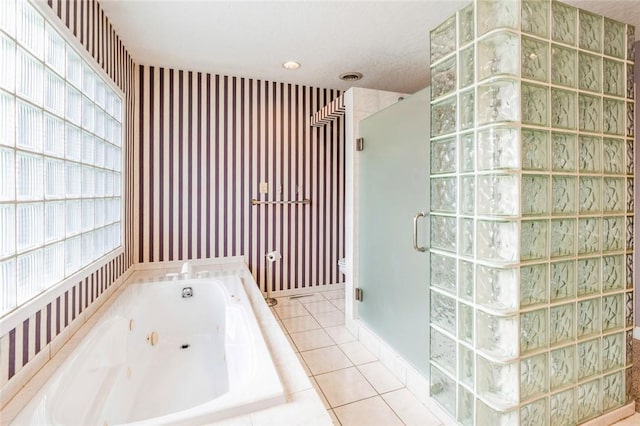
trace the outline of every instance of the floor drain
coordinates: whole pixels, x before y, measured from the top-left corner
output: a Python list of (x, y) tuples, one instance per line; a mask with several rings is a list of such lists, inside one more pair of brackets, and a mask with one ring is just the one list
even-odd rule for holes
[(190, 347), (190, 345), (188, 344), (182, 344), (181, 347), (181, 349), (186, 349)]

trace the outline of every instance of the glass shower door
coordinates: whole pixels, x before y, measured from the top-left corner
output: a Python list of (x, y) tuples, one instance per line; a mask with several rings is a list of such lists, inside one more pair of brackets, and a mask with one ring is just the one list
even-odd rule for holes
[(420, 212), (429, 212), (429, 106), (430, 92), (427, 88), (361, 121), (360, 133), (364, 140), (364, 150), (357, 153), (359, 162), (358, 251), (358, 287), (363, 290), (363, 299), (357, 308), (361, 320), (424, 375), (428, 375), (429, 273), (429, 252), (416, 250), (413, 246), (426, 247), (428, 240), (428, 218), (419, 216)]

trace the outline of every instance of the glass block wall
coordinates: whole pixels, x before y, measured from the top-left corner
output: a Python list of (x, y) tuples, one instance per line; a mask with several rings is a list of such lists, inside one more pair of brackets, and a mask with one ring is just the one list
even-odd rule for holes
[(633, 46), (635, 28), (553, 1), (477, 0), (431, 32), (432, 105), (431, 112), (430, 393), (462, 425), (569, 425), (582, 423), (624, 405), (630, 397), (633, 312), (633, 144), (634, 129)]
[(27, 0), (0, 0), (0, 316), (7, 314), (121, 245), (122, 195), (122, 96), (108, 82), (108, 78), (96, 70), (86, 57)]

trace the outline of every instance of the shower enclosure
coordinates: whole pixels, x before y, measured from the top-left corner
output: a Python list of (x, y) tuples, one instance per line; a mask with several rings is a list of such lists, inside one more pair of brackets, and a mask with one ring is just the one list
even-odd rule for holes
[[(428, 270), (428, 253), (424, 250), (415, 250), (412, 241), (412, 219), (420, 212), (428, 212), (428, 206), (429, 122), (424, 118), (428, 116), (430, 92), (427, 88), (392, 105), (360, 121), (360, 135), (364, 141), (364, 148), (359, 154), (359, 196), (358, 217), (359, 287), (363, 292), (363, 298), (358, 307), (359, 317), (366, 325), (424, 375), (428, 375)], [(419, 248), (428, 244), (428, 219), (417, 218), (415, 244)]]
[(633, 158), (634, 116), (633, 58), (634, 28), (561, 3), (549, 1), (477, 0), (431, 32), (431, 70), (432, 74), (430, 196), (430, 394), (462, 425), (564, 425), (584, 422), (624, 406), (630, 400), (633, 311)]

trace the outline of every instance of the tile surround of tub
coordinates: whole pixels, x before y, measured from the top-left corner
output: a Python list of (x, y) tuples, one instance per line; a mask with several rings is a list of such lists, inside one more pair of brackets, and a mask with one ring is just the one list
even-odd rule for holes
[[(233, 257), (224, 260), (216, 260), (216, 265), (204, 268), (215, 273), (238, 273), (242, 279), (243, 284), (254, 309), (259, 324), (277, 370), (285, 392), (286, 403), (269, 408), (214, 423), (219, 425), (271, 426), (277, 424), (304, 424), (310, 426), (326, 426), (331, 424), (330, 414), (323, 405), (322, 400), (314, 390), (310, 378), (299, 359), (300, 354), (290, 345), (279, 321), (264, 303), (263, 296), (241, 258)], [(83, 337), (99, 322), (103, 313), (107, 311), (119, 294), (125, 289), (127, 285), (121, 285), (117, 290), (111, 291), (112, 297), (108, 298), (98, 310), (60, 349), (57, 356), (53, 356), (50, 362), (45, 365), (5, 408), (0, 411), (0, 425), (4, 426), (12, 420), (53, 373), (81, 342)], [(137, 264), (129, 270), (127, 276), (136, 271), (157, 269), (157, 265)], [(170, 273), (180, 270), (181, 262), (167, 262)], [(201, 265), (203, 261), (194, 261), (194, 265)], [(195, 271), (202, 266), (195, 266)]]
[[(294, 299), (279, 297), (277, 306), (271, 309), (279, 324), (298, 356), (299, 361), (311, 379), (313, 386), (319, 394), (335, 425), (349, 426), (358, 425), (412, 425), (435, 426), (446, 424), (414, 395), (422, 387), (427, 390), (427, 380), (412, 377), (418, 374), (409, 367), (390, 349), (357, 321), (351, 323), (350, 328), (355, 330), (354, 335), (345, 327), (344, 311), (344, 293), (329, 290), (316, 292), (313, 296)], [(334, 319), (327, 325), (322, 325), (329, 314)], [(332, 307), (323, 302), (333, 302)], [(391, 365), (395, 370), (389, 369), (386, 365)], [(308, 330), (299, 330), (308, 326)]]

